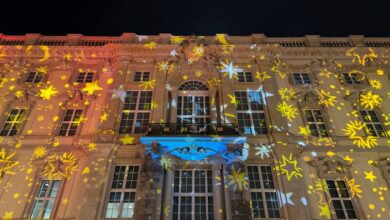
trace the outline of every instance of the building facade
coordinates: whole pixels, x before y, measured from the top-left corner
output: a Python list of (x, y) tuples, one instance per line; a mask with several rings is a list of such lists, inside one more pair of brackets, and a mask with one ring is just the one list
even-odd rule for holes
[(390, 38), (368, 38), (356, 35), (343, 38), (330, 38), (311, 35), (299, 38), (269, 38), (260, 33), (249, 36), (230, 36), (223, 34), (212, 36), (174, 36), (170, 34), (148, 36), (126, 33), (119, 37), (93, 37), (71, 34), (64, 36), (43, 36), (36, 34), (21, 36), (0, 35), (0, 216), (4, 219), (114, 219), (159, 220), (312, 219), (390, 219), (390, 139), (390, 73), (389, 58)]

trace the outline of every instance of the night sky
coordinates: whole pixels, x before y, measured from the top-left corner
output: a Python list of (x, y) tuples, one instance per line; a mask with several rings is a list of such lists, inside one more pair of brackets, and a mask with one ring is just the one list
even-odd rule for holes
[(77, 0), (67, 1), (53, 0), (47, 1), (27, 0), (23, 1), (11, 0), (2, 0), (0, 7), (0, 33), (12, 35), (19, 35), (27, 33), (40, 33), (46, 35), (65, 35), (69, 33), (81, 33), (85, 35), (120, 35), (124, 32), (133, 32), (144, 35), (163, 33), (171, 33), (177, 35), (213, 35), (217, 33), (226, 33), (230, 35), (249, 35), (253, 33), (263, 33), (269, 36), (303, 36), (307, 34), (318, 34), (322, 36), (346, 36), (356, 34), (369, 36), (390, 37), (390, 0), (340, 0), (336, 1), (330, 0), (240, 0), (200, 0), (196, 1), (182, 0), (167, 0), (163, 1), (143, 0), (111, 0), (101, 1)]

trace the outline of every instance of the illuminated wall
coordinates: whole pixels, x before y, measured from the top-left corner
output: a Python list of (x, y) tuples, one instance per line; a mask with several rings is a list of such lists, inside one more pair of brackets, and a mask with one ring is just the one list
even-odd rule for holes
[[(390, 194), (388, 187), (390, 180), (390, 131), (390, 78), (389, 55), (390, 39), (355, 36), (344, 38), (325, 38), (312, 35), (299, 38), (270, 38), (258, 33), (248, 36), (230, 36), (223, 34), (212, 36), (174, 36), (167, 34), (152, 36), (125, 34), (119, 37), (90, 37), (79, 35), (56, 37), (28, 34), (24, 36), (0, 36), (0, 136), (0, 216), (4, 219), (17, 219), (37, 216), (61, 219), (103, 219), (106, 214), (115, 167), (119, 165), (135, 165), (140, 167), (138, 185), (135, 189), (135, 208), (131, 208), (133, 219), (172, 219), (172, 188), (174, 171), (178, 169), (212, 169), (214, 219), (248, 219), (248, 214), (253, 216), (254, 201), (250, 202), (254, 191), (247, 174), (248, 166), (271, 166), (275, 185), (271, 191), (277, 193), (278, 211), (282, 219), (336, 219), (335, 202), (349, 200), (358, 219), (390, 219)], [(207, 86), (210, 106), (209, 118), (211, 123), (220, 124), (238, 123), (241, 135), (210, 134), (201, 139), (195, 134), (167, 139), (163, 134), (145, 136), (148, 129), (147, 123), (177, 123), (178, 94), (186, 94), (178, 88), (187, 81), (198, 81)], [(331, 181), (344, 181), (349, 196), (332, 197)], [(59, 179), (58, 191), (53, 198), (38, 195), (43, 180), (48, 180), (49, 188), (55, 188)], [(41, 200), (53, 202), (51, 211), (46, 215), (35, 204)], [(134, 95), (138, 108), (126, 107), (127, 91), (137, 91)], [(120, 124), (124, 113), (136, 117), (129, 128)], [(150, 90), (151, 98), (142, 108), (138, 106), (144, 95)], [(347, 215), (347, 202), (342, 205), (342, 212)], [(146, 126), (138, 115), (147, 115)], [(141, 80), (135, 80), (136, 72), (140, 72)], [(143, 72), (148, 72), (148, 80), (143, 80)], [(335, 189), (339, 194), (343, 188), (339, 185)], [(166, 148), (154, 149), (158, 143)], [(31, 214), (35, 208), (42, 213)], [(248, 108), (242, 106), (249, 99)], [(192, 155), (202, 150), (203, 155)], [(120, 133), (121, 128), (130, 130)], [(240, 149), (230, 150), (238, 145)]]

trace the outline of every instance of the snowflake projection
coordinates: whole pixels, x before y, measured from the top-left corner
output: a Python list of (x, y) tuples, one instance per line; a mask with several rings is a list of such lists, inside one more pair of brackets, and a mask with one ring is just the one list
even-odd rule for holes
[(255, 156), (260, 155), (260, 158), (263, 159), (264, 159), (264, 156), (268, 157), (267, 158), (271, 156), (269, 155), (271, 151), (272, 145), (265, 145), (263, 144), (257, 147), (254, 148), (257, 150)]
[(11, 169), (19, 164), (19, 162), (18, 161), (14, 161), (13, 158), (15, 156), (15, 152), (9, 153), (11, 152), (6, 152), (6, 149), (3, 147), (0, 152), (0, 180), (3, 178), (5, 174), (15, 174), (15, 172), (12, 172)]
[(170, 73), (173, 72), (176, 66), (177, 65), (173, 62), (166, 61), (162, 61), (158, 63), (157, 62), (157, 67), (158, 71), (168, 74), (166, 73)]
[(205, 50), (203, 45), (199, 45), (194, 47), (193, 48), (193, 53), (197, 59), (198, 59), (203, 56), (204, 56)]
[(353, 140), (353, 144), (357, 145), (360, 148), (371, 148), (376, 146), (377, 144), (377, 137), (370, 135), (365, 136), (367, 137), (363, 137), (357, 134), (359, 130), (360, 131), (361, 131), (365, 130), (367, 134), (368, 133), (370, 132), (367, 130), (366, 124), (360, 121), (350, 121), (347, 125), (347, 127), (343, 130), (348, 137), (352, 140)]
[(246, 174), (246, 172), (241, 172), (241, 170), (240, 169), (236, 170), (237, 169), (233, 166), (230, 172), (230, 173), (225, 176), (225, 184), (229, 187), (231, 187), (235, 192), (238, 188), (239, 191), (247, 190), (249, 186), (249, 180)]
[(52, 86), (54, 85), (50, 85), (49, 87), (42, 89), (40, 89), (40, 91), (38, 95), (44, 100), (50, 100), (50, 98), (58, 93), (58, 91), (56, 91), (55, 87)]
[(162, 155), (159, 162), (161, 166), (167, 170), (171, 170), (173, 167), (173, 163), (172, 159), (168, 156), (166, 155)]
[(296, 159), (293, 159), (292, 153), (290, 153), (289, 157), (287, 157), (284, 155), (282, 155), (282, 160), (280, 161), (276, 161), (276, 163), (275, 170), (276, 170), (278, 175), (286, 175), (288, 181), (289, 181), (293, 178), (292, 177), (298, 178), (296, 177), (303, 177), (302, 172), (301, 174), (302, 168), (301, 169), (298, 165), (298, 163)]
[(46, 156), (47, 152), (46, 148), (42, 146), (39, 146), (35, 148), (33, 152), (33, 157), (38, 158), (44, 158), (42, 157)]
[(139, 87), (143, 87), (143, 90), (152, 89), (154, 89), (156, 82), (155, 78), (154, 80), (145, 81), (141, 82), (141, 85), (140, 83)]
[(327, 107), (331, 106), (334, 107), (334, 103), (337, 102), (336, 97), (331, 95), (330, 92), (327, 92), (323, 90), (322, 89), (319, 93), (318, 91), (319, 100), (319, 104), (322, 104), (326, 106)]
[(380, 108), (381, 106), (382, 99), (379, 95), (371, 93), (373, 92), (371, 91), (369, 91), (364, 94), (361, 94), (359, 98), (360, 105), (367, 109), (367, 108), (372, 109), (375, 107), (376, 107)]
[(237, 75), (239, 73), (237, 72), (241, 72), (244, 70), (240, 68), (239, 68), (233, 64), (233, 62), (226, 61), (226, 63), (221, 61), (220, 63), (222, 67), (220, 71), (223, 73), (227, 73), (228, 74), (230, 79), (232, 79), (232, 77)]
[(346, 56), (350, 56), (353, 57), (352, 61), (353, 63), (357, 63), (363, 66), (365, 66), (368, 61), (373, 62), (377, 58), (377, 54), (375, 53), (373, 49), (369, 48), (367, 53), (364, 54), (356, 52), (356, 49), (358, 48), (353, 48), (346, 51)]
[(378, 80), (369, 80), (369, 82), (372, 88), (379, 90), (382, 88), (382, 83)]
[(355, 183), (355, 179), (353, 178), (349, 180), (348, 179), (347, 184), (352, 198), (356, 196), (360, 198), (363, 196), (361, 196), (362, 190), (360, 189), (360, 185), (358, 185)]
[(153, 42), (151, 42), (144, 44), (144, 47), (150, 49), (154, 49), (157, 45), (157, 43), (152, 41)]
[(280, 96), (282, 99), (287, 101), (291, 99), (294, 99), (295, 98), (295, 94), (296, 94), (293, 88), (280, 88), (278, 92)]
[(44, 166), (43, 171), (44, 176), (45, 176), (50, 179), (59, 179), (68, 178), (77, 170), (78, 164), (78, 160), (76, 156), (74, 154), (66, 152), (61, 155), (55, 154), (51, 155), (47, 157), (47, 160)]
[(285, 102), (283, 102), (278, 104), (276, 110), (280, 112), (282, 112), (281, 113), (283, 117), (287, 117), (289, 121), (291, 121), (296, 118), (297, 113), (298, 114), (297, 110), (293, 105), (289, 105)]
[(186, 38), (181, 36), (172, 36), (170, 39), (171, 44), (173, 44), (178, 45), (182, 43)]

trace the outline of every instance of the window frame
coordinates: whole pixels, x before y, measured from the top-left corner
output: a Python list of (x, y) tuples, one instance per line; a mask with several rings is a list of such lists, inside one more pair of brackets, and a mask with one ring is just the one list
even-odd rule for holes
[[(71, 129), (71, 124), (75, 123), (74, 120), (75, 115), (77, 110), (81, 110), (80, 117), (80, 119), (82, 119), (85, 113), (85, 109), (81, 108), (66, 108), (63, 112), (62, 119), (59, 125), (59, 127), (56, 136), (63, 137), (70, 137), (77, 136), (79, 133), (81, 129), (81, 125), (82, 121), (79, 122), (76, 129), (75, 133), (73, 135), (69, 135), (70, 127)], [(74, 111), (71, 116), (71, 120), (65, 122), (69, 124), (70, 125), (66, 128), (65, 135), (60, 135), (60, 133), (62, 130), (62, 126), (64, 122), (65, 117), (68, 110), (72, 110)]]
[[(239, 128), (239, 129), (242, 135), (267, 135), (269, 132), (267, 117), (266, 111), (263, 98), (261, 92), (262, 91), (256, 91), (238, 90), (234, 90), (234, 97), (237, 102), (237, 95), (236, 97), (237, 92), (245, 92), (246, 96), (245, 95), (246, 100), (247, 110), (238, 110), (238, 107), (239, 103), (235, 103), (236, 118)], [(241, 131), (241, 129), (238, 115), (240, 114), (244, 114), (242, 115), (248, 114), (249, 116), (249, 120), (251, 124), (250, 127), (250, 133), (246, 133), (246, 131), (242, 132)], [(249, 93), (251, 92), (258, 93), (260, 100), (262, 108), (262, 110), (252, 110), (252, 108), (250, 102), (250, 97)], [(254, 124), (254, 120), (258, 120), (253, 117), (254, 114), (258, 114), (259, 116), (263, 115), (264, 117), (263, 118), (265, 125), (261, 126), (259, 125), (260, 132), (256, 132)], [(264, 129), (266, 130), (263, 134), (262, 130)], [(259, 119), (261, 119), (260, 116)]]
[[(173, 170), (172, 190), (171, 199), (172, 203), (171, 204), (171, 218), (173, 218), (174, 211), (173, 210), (175, 205), (174, 202), (174, 197), (178, 197), (178, 201), (177, 208), (178, 209), (177, 216), (180, 220), (181, 202), (181, 197), (191, 197), (191, 219), (195, 219), (196, 209), (196, 197), (205, 198), (205, 204), (206, 210), (205, 214), (206, 216), (206, 220), (208, 220), (211, 214), (213, 220), (215, 219), (215, 197), (214, 180), (213, 173), (216, 170), (204, 168), (186, 169), (177, 169)], [(191, 171), (191, 192), (181, 192), (182, 182), (182, 171)], [(196, 171), (205, 171), (206, 175), (204, 183), (205, 183), (204, 187), (206, 192), (198, 193), (196, 191), (196, 184)], [(175, 186), (176, 172), (179, 172), (178, 192), (175, 192)], [(209, 212), (210, 206), (209, 201), (210, 197), (213, 200), (211, 205), (212, 213)], [(209, 178), (211, 180), (211, 184), (207, 183)], [(209, 187), (211, 187), (211, 192), (209, 191)]]
[[(131, 90), (131, 89), (126, 91), (126, 95), (125, 99), (127, 98), (127, 94), (130, 92), (137, 92), (137, 99), (135, 105), (136, 108), (133, 110), (126, 110), (124, 109), (126, 102), (123, 102), (122, 107), (121, 105), (120, 118), (119, 123), (117, 131), (121, 134), (142, 134), (147, 132), (148, 130), (148, 125), (146, 127), (144, 132), (142, 132), (142, 124), (141, 127), (141, 132), (136, 132), (136, 124), (138, 119), (138, 115), (140, 114), (144, 114), (149, 113), (149, 116), (147, 124), (151, 123), (150, 122), (151, 117), (152, 113), (152, 106), (151, 106), (153, 102), (153, 91), (151, 90)], [(123, 131), (122, 133), (121, 128), (124, 126), (121, 126), (122, 119), (123, 117), (124, 111), (128, 111), (128, 114), (134, 113), (133, 120), (131, 127), (131, 131), (129, 132)], [(141, 97), (142, 92), (151, 92), (150, 97), (151, 101), (150, 102), (150, 106), (148, 110), (141, 110), (139, 109)], [(128, 126), (127, 125), (123, 127), (126, 131)], [(143, 104), (143, 105), (147, 104), (147, 102), (141, 104)], [(149, 98), (146, 95), (145, 98)], [(141, 119), (144, 120), (144, 118)]]
[[(77, 72), (77, 73), (74, 78), (73, 83), (81, 84), (92, 83), (96, 80), (97, 76), (97, 73), (93, 71), (80, 71), (82, 72)], [(85, 76), (84, 75), (83, 80), (82, 82), (78, 82), (80, 75), (81, 74), (83, 74), (84, 72)], [(90, 82), (88, 81), (87, 83), (87, 79), (89, 74), (92, 74), (92, 78)]]
[[(134, 72), (134, 73), (132, 81), (135, 82), (139, 83), (146, 82), (151, 80), (151, 75), (150, 71), (138, 71)], [(137, 79), (137, 74), (139, 73), (141, 74), (139, 80), (135, 80)], [(147, 74), (147, 77), (145, 77), (145, 74)]]
[[(328, 125), (326, 121), (327, 117), (325, 115), (323, 110), (319, 107), (306, 107), (308, 108), (303, 108), (303, 115), (307, 126), (309, 126), (310, 133), (311, 136), (319, 138), (329, 138), (331, 137), (331, 133)], [(317, 120), (313, 112), (314, 111), (318, 110), (320, 112), (323, 122), (319, 124), (323, 124), (326, 130), (327, 135), (325, 136), (321, 135)], [(306, 111), (308, 111), (308, 109), (311, 113), (311, 117), (312, 115), (315, 121), (316, 122), (309, 122), (307, 118)], [(310, 125), (313, 124), (314, 124), (316, 128), (319, 135), (318, 136), (314, 135), (313, 134), (312, 130), (310, 129)]]
[[(0, 136), (7, 137), (18, 135), (23, 129), (24, 122), (26, 121), (28, 112), (28, 108), (24, 107), (12, 107), (14, 108), (10, 108), (7, 114), (2, 122), (2, 127), (0, 131), (0, 134), (4, 131), (5, 125), (6, 127), (7, 122), (11, 122), (13, 123), (8, 123), (13, 127), (16, 125), (14, 124), (19, 124), (19, 126), (15, 133), (15, 134), (10, 135), (10, 134), (13, 129), (9, 129), (6, 135), (1, 135)], [(13, 110), (17, 110), (18, 111), (18, 115), (17, 113), (16, 118), (18, 118), (21, 110), (25, 110), (25, 114), (21, 121), (16, 123), (16, 121), (15, 120), (9, 121), (8, 120)]]
[[(237, 72), (237, 81), (240, 83), (252, 83), (254, 82), (254, 78), (252, 72), (253, 71), (239, 71), (241, 72)], [(242, 76), (239, 75), (242, 74)], [(244, 80), (239, 80), (242, 79)], [(241, 77), (243, 78), (240, 78)], [(249, 79), (251, 80), (248, 80)]]
[[(137, 192), (139, 188), (142, 168), (140, 164), (130, 163), (117, 163), (119, 164), (114, 164), (110, 175), (110, 181), (108, 181), (108, 183), (106, 197), (103, 207), (102, 215), (102, 219), (131, 219), (133, 218), (135, 213), (134, 213), (137, 200)], [(115, 217), (107, 217), (108, 203), (109, 205), (111, 191), (112, 192), (120, 192), (121, 194), (119, 202), (118, 213), (118, 217), (114, 218)], [(134, 191), (134, 199), (133, 216), (128, 218), (126, 217), (122, 217), (122, 214), (124, 202), (123, 197), (126, 192), (133, 193)], [(125, 174), (123, 178), (122, 184), (122, 188), (120, 189), (113, 189), (112, 186), (114, 179), (115, 171), (115, 167), (125, 166)], [(136, 188), (132, 188), (126, 189), (126, 179), (127, 181), (128, 171), (129, 167), (138, 167), (138, 170), (136, 184)]]
[[(46, 206), (50, 199), (51, 198), (47, 196), (49, 196), (52, 188), (54, 180), (55, 181), (59, 181), (59, 185), (57, 189), (56, 196), (55, 196), (51, 212), (50, 213), (50, 217), (46, 219), (52, 219), (55, 217), (57, 209), (58, 203), (59, 203), (62, 192), (62, 190), (65, 184), (65, 180), (57, 179), (51, 179), (43, 178), (39, 180), (39, 185), (37, 186), (33, 192), (34, 197), (33, 202), (28, 210), (28, 218), (31, 219), (45, 219), (41, 217), (37, 218), (32, 218), (32, 216), (34, 209), (36, 200), (44, 200), (44, 206), (45, 204)], [(41, 190), (41, 186), (43, 181), (49, 181), (50, 186), (45, 193), (45, 197), (38, 197)], [(42, 207), (44, 207), (43, 205), (41, 208), (43, 211)], [(44, 214), (42, 213), (41, 213), (39, 214)]]
[[(314, 83), (313, 78), (309, 72), (292, 72), (291, 75), (292, 84), (296, 86), (298, 86), (313, 85)], [(303, 78), (302, 74), (307, 74), (308, 80), (309, 78), (309, 83), (303, 83), (305, 82)], [(295, 74), (299, 74), (300, 79), (302, 83), (297, 83), (295, 79)]]
[[(249, 198), (251, 202), (251, 215), (253, 219), (266, 219), (270, 218), (269, 215), (268, 205), (267, 204), (266, 193), (275, 193), (275, 194), (277, 198), (277, 205), (278, 205), (277, 209), (279, 213), (279, 217), (277, 218), (271, 218), (274, 219), (278, 219), (282, 218), (282, 206), (280, 206), (280, 195), (278, 191), (278, 187), (277, 180), (275, 173), (273, 171), (273, 166), (270, 164), (256, 164), (250, 163), (245, 165), (246, 172), (248, 176), (249, 189), (248, 190), (249, 194)], [(260, 217), (254, 217), (253, 207), (252, 194), (253, 193), (261, 193), (262, 197), (263, 208), (265, 216), (264, 218)], [(271, 171), (272, 180), (274, 188), (264, 188), (263, 172), (261, 171), (261, 167), (269, 167)], [(258, 170), (257, 175), (258, 179), (257, 179), (260, 185), (260, 188), (251, 188), (251, 184), (250, 175), (248, 167), (256, 167)], [(266, 173), (264, 174), (268, 174), (270, 173)]]
[[(24, 77), (24, 82), (27, 83), (32, 84), (36, 84), (43, 83), (45, 79), (45, 74), (47, 74), (47, 73), (36, 71), (29, 71), (26, 75), (25, 79)], [(30, 76), (33, 73), (35, 73), (34, 77), (33, 75), (33, 79), (30, 83), (28, 80)], [(36, 80), (39, 75), (40, 75), (40, 80), (36, 82)]]
[[(359, 111), (359, 118), (366, 124), (366, 128), (368, 123), (370, 125), (374, 128), (373, 130), (375, 134), (376, 135), (373, 135), (365, 131), (366, 135), (371, 135), (375, 137), (381, 138), (385, 138), (388, 137), (385, 126), (384, 125), (380, 116), (377, 115), (379, 115), (376, 109), (365, 109), (361, 108), (357, 111)], [(363, 114), (362, 116), (361, 111), (365, 111), (366, 114), (369, 115), (368, 112), (370, 111), (374, 112), (375, 116), (378, 120), (378, 122), (374, 122), (370, 120), (370, 121), (367, 122), (363, 117)], [(379, 125), (382, 127), (384, 136), (379, 135), (379, 133), (375, 125)]]
[[(350, 190), (347, 183), (345, 179), (339, 178), (326, 178), (325, 181), (327, 191), (326, 192), (329, 198), (328, 198), (330, 202), (330, 206), (332, 210), (332, 214), (335, 219), (339, 219), (337, 216), (335, 208), (333, 204), (333, 201), (340, 201), (343, 213), (345, 218), (339, 218), (342, 219), (359, 219), (358, 209), (358, 205), (355, 204), (354, 200), (351, 196)], [(350, 201), (352, 205), (356, 218), (349, 218), (348, 214), (345, 207), (344, 201)], [(333, 184), (337, 187), (334, 189), (336, 189), (338, 197), (332, 197), (331, 192), (330, 194), (328, 183), (327, 181), (333, 181)], [(341, 193), (340, 192), (340, 188), (338, 184), (339, 181), (343, 181), (344, 184), (348, 194), (348, 197), (342, 197)]]
[[(356, 72), (350, 72), (352, 73), (346, 72), (348, 73), (341, 73), (342, 83), (344, 85), (353, 86), (362, 85), (366, 84), (366, 82), (363, 78), (363, 81)], [(348, 83), (346, 77), (349, 77), (351, 82), (352, 83)], [(357, 77), (358, 81), (356, 79)], [(351, 75), (354, 74), (353, 76)]]

